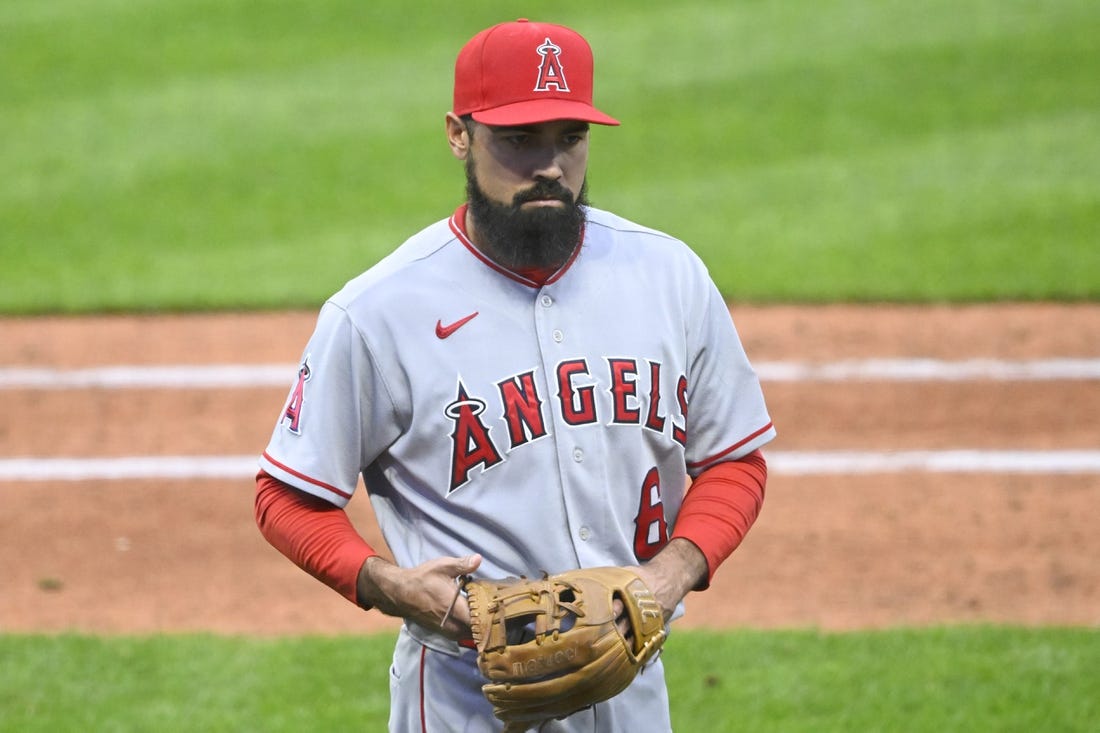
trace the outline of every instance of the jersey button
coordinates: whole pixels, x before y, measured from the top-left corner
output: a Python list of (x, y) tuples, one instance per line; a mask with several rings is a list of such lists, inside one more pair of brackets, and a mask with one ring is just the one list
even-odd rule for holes
[(586, 541), (590, 538), (591, 534), (589, 529), (586, 525), (579, 528), (578, 536), (581, 540)]
[(555, 342), (560, 343), (564, 340), (564, 335), (562, 331), (558, 329), (555, 329), (552, 334), (552, 336)]
[(544, 294), (541, 298), (541, 305), (547, 308), (551, 307), (553, 303), (553, 299), (551, 296)]
[(574, 461), (578, 463), (583, 462), (584, 456), (584, 451), (580, 448), (575, 448), (573, 451), (573, 457)]

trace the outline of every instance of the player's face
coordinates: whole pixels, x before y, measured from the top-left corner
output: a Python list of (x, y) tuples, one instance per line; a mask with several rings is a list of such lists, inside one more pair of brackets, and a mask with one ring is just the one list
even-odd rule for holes
[(584, 175), (587, 161), (587, 124), (575, 122), (553, 122), (521, 128), (489, 127), (475, 123), (460, 130), (450, 118), (448, 124), (452, 147), (457, 156), (465, 159), (469, 206), (467, 227), (476, 245), (501, 264), (513, 268), (554, 268), (566, 262), (579, 243), (584, 221), (585, 187)]
[(492, 127), (474, 123), (469, 152), (476, 160), (477, 180), (482, 190), (490, 200), (503, 204), (517, 204), (528, 210), (542, 207), (561, 208), (576, 200), (584, 183), (588, 158), (589, 127), (587, 123), (565, 120), (518, 127)]

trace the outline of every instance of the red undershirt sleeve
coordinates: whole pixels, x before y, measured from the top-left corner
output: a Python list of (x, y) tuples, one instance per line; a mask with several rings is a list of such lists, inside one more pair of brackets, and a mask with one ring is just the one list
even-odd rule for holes
[(301, 568), (358, 606), (356, 587), (359, 570), (368, 557), (378, 554), (356, 531), (345, 511), (323, 499), (301, 492), (262, 471), (256, 477), (257, 485), (254, 506), (255, 520), (262, 534), (269, 543)]
[(760, 513), (764, 499), (767, 470), (766, 462), (761, 452), (757, 450), (738, 460), (719, 463), (705, 470), (693, 481), (681, 506), (672, 537), (688, 539), (704, 553), (708, 568), (706, 580), (697, 590), (702, 590), (708, 587), (718, 567), (739, 545)]

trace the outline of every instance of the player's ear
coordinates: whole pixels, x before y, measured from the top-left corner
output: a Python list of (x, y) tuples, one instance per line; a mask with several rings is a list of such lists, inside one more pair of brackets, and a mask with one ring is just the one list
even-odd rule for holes
[(461, 160), (465, 160), (467, 156), (471, 142), (468, 130), (464, 121), (452, 112), (448, 112), (446, 118), (446, 131), (449, 145), (454, 156)]

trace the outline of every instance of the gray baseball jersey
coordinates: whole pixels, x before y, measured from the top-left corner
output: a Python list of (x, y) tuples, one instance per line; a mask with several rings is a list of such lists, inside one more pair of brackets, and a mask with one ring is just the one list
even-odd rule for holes
[(681, 241), (597, 209), (588, 209), (583, 244), (567, 265), (542, 285), (495, 266), (466, 239), (460, 224), (462, 207), (452, 217), (424, 229), (325, 303), (303, 356), (299, 376), (260, 463), (269, 474), (342, 507), (352, 497), (361, 474), (386, 541), (397, 563), (408, 568), (441, 556), (482, 555), (481, 577), (550, 574), (577, 567), (636, 564), (652, 557), (667, 541), (685, 493), (688, 478), (716, 461), (741, 457), (775, 437), (756, 375), (748, 361), (725, 304), (700, 260)]

